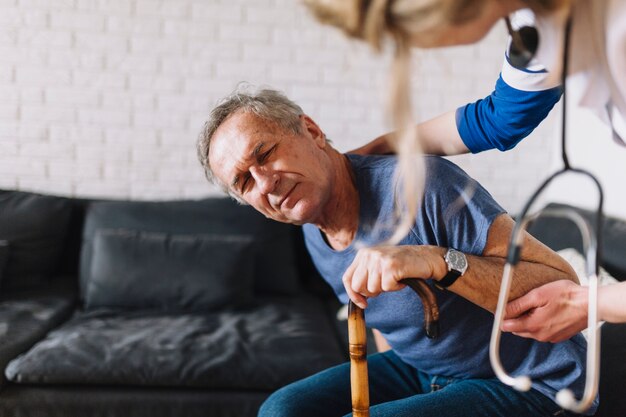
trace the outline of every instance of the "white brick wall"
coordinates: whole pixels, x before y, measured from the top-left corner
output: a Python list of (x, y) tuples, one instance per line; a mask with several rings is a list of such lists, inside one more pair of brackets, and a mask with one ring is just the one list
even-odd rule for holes
[[(269, 85), (282, 90), (295, 100), (323, 127), (340, 151), (355, 147), (388, 130), (383, 113), (390, 56), (375, 56), (366, 46), (346, 39), (336, 31), (317, 24), (297, 1), (277, 0), (1, 0), (0, 9), (0, 187), (83, 196), (143, 199), (199, 197), (218, 192), (207, 185), (195, 156), (195, 140), (210, 107), (242, 81)], [(479, 45), (415, 53), (413, 92), (416, 120), (431, 117), (488, 94), (496, 81), (503, 53), (505, 31), (499, 26)], [(481, 181), (506, 208), (516, 211), (521, 201), (547, 172), (552, 148), (552, 123), (547, 123), (513, 152), (457, 157), (456, 161)]]

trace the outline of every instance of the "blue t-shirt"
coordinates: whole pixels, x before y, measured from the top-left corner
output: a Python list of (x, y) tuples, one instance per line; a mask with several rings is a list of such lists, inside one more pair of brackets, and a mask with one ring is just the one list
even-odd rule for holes
[[(378, 329), (403, 361), (426, 373), (460, 379), (495, 377), (489, 361), (489, 343), (493, 320), (491, 313), (452, 292), (437, 289), (431, 280), (426, 280), (436, 293), (440, 312), (440, 337), (434, 340), (426, 337), (423, 327), (423, 311), (420, 299), (408, 286), (401, 291), (384, 293), (367, 301), (366, 318), (368, 326)], [(484, 188), (454, 164), (440, 157), (426, 156), (426, 178), (424, 199), (411, 232), (401, 241), (400, 245), (434, 245), (454, 248), (468, 254), (481, 255), (485, 246), (490, 226), (496, 217), (505, 212)], [(394, 212), (394, 172), (396, 165), (396, 157), (348, 155), (355, 173), (360, 199), (359, 225), (354, 242), (346, 250), (337, 251), (328, 246), (318, 228), (310, 224), (303, 227), (307, 247), (318, 270), (344, 304), (348, 299), (341, 280), (344, 272), (353, 260), (359, 243), (371, 245), (389, 236), (390, 230), (380, 231), (374, 225), (389, 224)], [(586, 343), (580, 335), (559, 344), (543, 343), (505, 333), (501, 340), (502, 359), (506, 370), (515, 375), (529, 375), (533, 380), (533, 387), (554, 400), (557, 391), (568, 386), (580, 397), (584, 388), (584, 363)], [(589, 412), (593, 414), (598, 399)]]

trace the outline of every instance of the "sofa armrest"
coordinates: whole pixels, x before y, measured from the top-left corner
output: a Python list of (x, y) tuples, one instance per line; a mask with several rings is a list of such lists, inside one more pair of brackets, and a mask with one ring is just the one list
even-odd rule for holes
[(5, 383), (4, 371), (8, 363), (19, 355), (25, 352), (32, 346), (39, 341), (51, 330), (69, 318), (76, 304), (76, 291), (66, 287), (50, 287), (46, 287), (5, 294), (0, 297), (0, 368), (2, 372), (0, 379), (0, 387)]

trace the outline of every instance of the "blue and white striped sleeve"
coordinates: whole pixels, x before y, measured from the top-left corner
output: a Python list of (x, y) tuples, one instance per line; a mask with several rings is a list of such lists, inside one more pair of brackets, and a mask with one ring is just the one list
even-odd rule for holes
[(518, 69), (511, 66), (506, 56), (503, 67), (493, 92), (485, 98), (458, 108), (456, 112), (456, 122), (458, 131), (463, 141), (469, 150), (474, 153), (496, 148), (502, 151), (511, 149), (532, 132), (547, 115), (559, 100), (561, 95), (561, 89), (559, 83), (551, 81), (547, 71), (542, 66), (532, 63), (527, 69)]

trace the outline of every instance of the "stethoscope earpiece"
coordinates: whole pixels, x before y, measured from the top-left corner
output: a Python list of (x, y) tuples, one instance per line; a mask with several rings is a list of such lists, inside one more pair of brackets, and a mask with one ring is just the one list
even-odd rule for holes
[(534, 57), (537, 51), (539, 43), (539, 35), (536, 28), (529, 26), (524, 26), (517, 30), (513, 29), (509, 18), (505, 17), (506, 26), (511, 37), (511, 42), (507, 54), (510, 63), (514, 68), (523, 69), (527, 68)]

